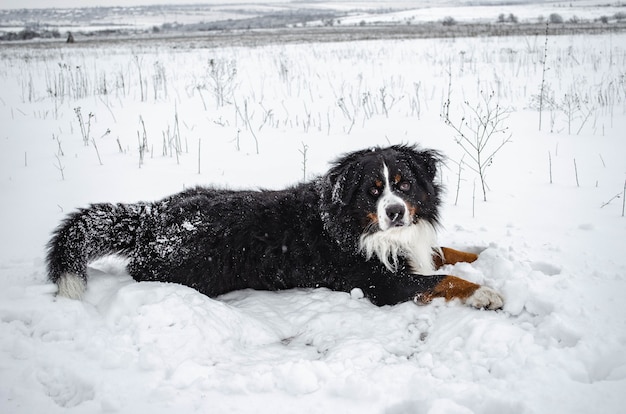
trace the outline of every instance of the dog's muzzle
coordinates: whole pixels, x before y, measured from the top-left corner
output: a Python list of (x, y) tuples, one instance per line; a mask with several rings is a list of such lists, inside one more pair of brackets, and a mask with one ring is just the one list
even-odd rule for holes
[(389, 227), (401, 227), (407, 224), (405, 222), (406, 207), (401, 204), (393, 204), (385, 207), (385, 213), (389, 221)]

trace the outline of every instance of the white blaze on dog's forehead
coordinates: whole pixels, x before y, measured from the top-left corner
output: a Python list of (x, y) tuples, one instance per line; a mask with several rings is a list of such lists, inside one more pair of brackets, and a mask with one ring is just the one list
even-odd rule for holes
[(385, 181), (385, 191), (389, 191), (390, 186), (389, 177), (389, 170), (385, 162), (383, 162), (383, 174)]
[(392, 227), (392, 219), (387, 216), (386, 209), (392, 205), (401, 205), (405, 206), (402, 220), (406, 226), (410, 223), (409, 210), (405, 200), (397, 195), (392, 190), (389, 178), (389, 170), (386, 163), (382, 162), (382, 171), (384, 179), (384, 189), (382, 194), (377, 203), (377, 212), (379, 228), (384, 231)]

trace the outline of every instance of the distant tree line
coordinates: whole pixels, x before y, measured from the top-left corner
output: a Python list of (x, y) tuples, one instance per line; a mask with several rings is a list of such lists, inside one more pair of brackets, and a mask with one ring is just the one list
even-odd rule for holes
[(62, 37), (59, 31), (55, 29), (51, 30), (43, 30), (37, 31), (33, 29), (27, 28), (17, 32), (8, 32), (0, 35), (0, 41), (30, 40), (37, 38), (52, 38), (56, 39)]

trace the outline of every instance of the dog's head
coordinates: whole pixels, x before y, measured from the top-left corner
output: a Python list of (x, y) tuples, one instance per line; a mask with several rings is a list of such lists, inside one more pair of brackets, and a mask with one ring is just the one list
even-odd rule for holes
[(420, 150), (413, 146), (397, 145), (392, 147), (363, 150), (348, 154), (337, 160), (322, 181), (322, 212), (325, 228), (344, 248), (362, 251), (368, 259), (375, 255), (390, 271), (396, 271), (399, 263), (398, 257), (406, 257), (414, 271), (423, 272), (432, 268), (432, 250), (435, 244), (434, 228), (437, 224), (441, 190), (434, 180), (441, 157), (438, 152), (430, 150)]

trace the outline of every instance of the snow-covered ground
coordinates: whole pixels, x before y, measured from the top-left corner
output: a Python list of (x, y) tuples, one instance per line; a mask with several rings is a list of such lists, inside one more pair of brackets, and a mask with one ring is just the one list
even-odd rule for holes
[[(169, 47), (166, 42), (142, 46), (14, 46), (0, 50), (0, 194), (0, 413), (194, 412), (525, 413), (621, 413), (626, 403), (626, 302), (626, 220), (623, 216), (623, 194), (626, 177), (626, 34), (548, 38), (541, 131), (536, 97), (542, 85), (544, 37), (356, 42), (212, 49)], [(57, 299), (44, 271), (45, 244), (52, 230), (69, 211), (92, 202), (128, 202), (159, 198), (196, 184), (246, 188), (278, 188), (324, 172), (334, 157), (355, 148), (413, 141), (443, 151), (449, 159), (439, 178), (446, 187), (441, 244), (481, 252), (478, 262), (448, 267), (443, 271), (495, 287), (507, 297), (504, 310), (491, 313), (441, 301), (421, 308), (411, 303), (379, 308), (358, 296), (319, 289), (276, 292), (241, 291), (212, 300), (184, 286), (132, 282), (115, 258), (95, 264), (86, 300)], [(480, 183), (452, 128), (441, 121), (449, 98), (449, 118), (457, 125), (463, 117), (475, 128), (477, 116), (498, 105), (509, 114), (500, 124), (507, 131), (493, 136), (485, 152), (512, 135), (487, 168), (488, 202), (483, 201)]]

